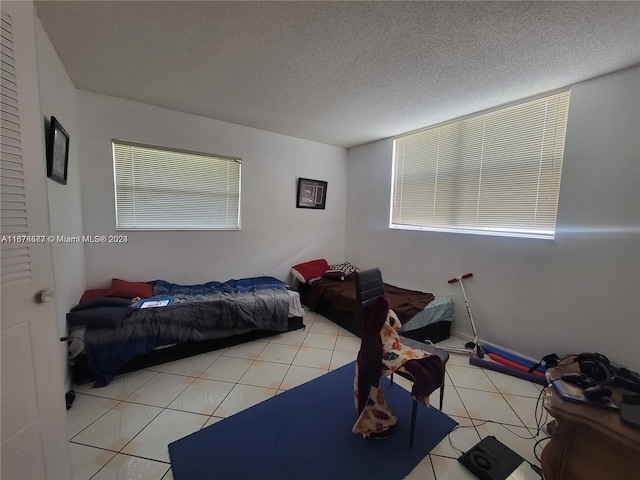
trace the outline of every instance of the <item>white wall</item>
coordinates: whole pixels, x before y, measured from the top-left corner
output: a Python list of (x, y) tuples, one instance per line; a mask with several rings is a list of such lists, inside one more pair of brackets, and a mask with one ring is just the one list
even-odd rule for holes
[[(53, 245), (60, 320), (84, 288), (106, 287), (113, 276), (137, 281), (161, 278), (185, 284), (267, 273), (287, 281), (290, 265), (321, 256), (332, 262), (346, 259), (362, 267), (380, 266), (387, 282), (455, 296), (457, 316), (453, 329), (464, 335), (470, 332), (459, 289), (446, 283), (446, 279), (472, 270), (474, 277), (466, 283), (475, 319), (483, 339), (536, 358), (551, 352), (598, 351), (637, 369), (640, 365), (640, 232), (640, 143), (640, 68), (630, 69), (573, 86), (556, 239), (551, 241), (388, 230), (392, 141), (385, 140), (353, 149), (347, 154), (343, 149), (86, 92), (74, 89), (38, 22), (39, 64), (43, 115), (57, 115), (71, 134), (69, 186), (47, 181), (53, 234), (116, 235), (115, 226), (111, 138), (243, 157), (242, 230), (238, 232), (128, 232), (128, 244), (85, 245), (84, 266), (80, 245)], [(294, 208), (297, 176), (329, 181), (327, 209), (315, 211)]]
[[(80, 165), (78, 153), (78, 143), (76, 91), (39, 20), (36, 17), (36, 28), (41, 112), (43, 116), (42, 129), (44, 136), (48, 131), (48, 126), (52, 115), (57, 118), (70, 136), (70, 145), (67, 184), (63, 185), (47, 178), (47, 192), (51, 230), (53, 236), (73, 236), (82, 235), (83, 228), (81, 202)], [(59, 336), (65, 336), (67, 331), (66, 314), (78, 301), (85, 287), (84, 249), (82, 244), (53, 243), (52, 248), (54, 275), (54, 287), (57, 309)], [(66, 372), (66, 343), (61, 343), (61, 362), (64, 362)], [(67, 389), (71, 384), (67, 375)]]
[(456, 317), (452, 329), (463, 335), (471, 332), (459, 286), (446, 284), (448, 279), (467, 272), (475, 274), (465, 284), (476, 326), (484, 340), (535, 358), (551, 353), (595, 351), (637, 370), (640, 362), (640, 66), (572, 86), (556, 238), (552, 241), (427, 232), (388, 230), (392, 159), (392, 141), (388, 139), (349, 150), (348, 166), (346, 260), (363, 267), (379, 266), (387, 283), (445, 294), (454, 293)]
[[(344, 149), (88, 92), (78, 91), (79, 130), (78, 137), (78, 154), (82, 168), (82, 201), (85, 235), (102, 235), (126, 234), (130, 240), (125, 244), (86, 244), (86, 263), (87, 288), (107, 287), (113, 277), (136, 281), (163, 279), (178, 283), (194, 283), (267, 274), (287, 281), (291, 265), (322, 256), (330, 261), (342, 261), (344, 256), (347, 153)], [(116, 232), (111, 142), (113, 138), (242, 158), (241, 231), (167, 232)], [(326, 210), (311, 210), (294, 208), (298, 176), (328, 181)]]

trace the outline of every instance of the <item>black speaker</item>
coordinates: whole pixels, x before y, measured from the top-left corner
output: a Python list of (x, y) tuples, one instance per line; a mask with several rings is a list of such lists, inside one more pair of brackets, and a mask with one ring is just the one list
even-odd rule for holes
[(524, 460), (523, 458), (500, 442), (494, 436), (487, 436), (476, 445), (458, 458), (459, 462), (479, 479), (484, 480), (504, 480), (512, 474)]

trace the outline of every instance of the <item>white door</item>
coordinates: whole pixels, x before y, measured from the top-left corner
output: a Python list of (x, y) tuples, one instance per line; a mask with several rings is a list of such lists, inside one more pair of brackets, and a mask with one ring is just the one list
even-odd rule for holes
[(35, 18), (32, 2), (1, 2), (1, 132), (0, 154), (1, 266), (0, 285), (1, 307), (1, 479), (71, 479), (64, 395), (64, 381), (54, 301), (42, 301), (42, 292), (52, 293), (53, 281), (51, 247), (46, 241), (49, 229), (43, 137), (44, 123), (40, 112), (36, 49)]

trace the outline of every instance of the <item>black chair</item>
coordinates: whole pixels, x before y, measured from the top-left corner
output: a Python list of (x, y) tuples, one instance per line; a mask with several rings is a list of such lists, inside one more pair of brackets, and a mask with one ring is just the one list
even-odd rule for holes
[[(380, 296), (386, 296), (381, 272), (379, 268), (375, 268), (368, 270), (360, 271), (355, 273), (356, 296), (361, 308), (362, 318), (365, 318), (365, 312), (373, 300)], [(400, 335), (400, 342), (404, 345), (417, 349), (423, 350), (430, 354), (439, 356), (446, 370), (446, 363), (449, 358), (449, 353), (446, 351), (429, 344), (408, 338)], [(417, 409), (418, 404), (415, 399), (413, 400), (410, 433), (410, 446), (412, 446), (414, 437)], [(416, 381), (411, 374), (398, 370), (394, 373), (412, 382)], [(445, 379), (445, 374), (440, 388), (440, 411), (443, 406)], [(393, 372), (390, 376), (390, 380), (393, 385)]]

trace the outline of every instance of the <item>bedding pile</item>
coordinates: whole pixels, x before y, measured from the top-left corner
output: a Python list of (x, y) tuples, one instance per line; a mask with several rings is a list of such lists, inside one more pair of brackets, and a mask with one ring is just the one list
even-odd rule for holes
[[(361, 311), (356, 295), (355, 277), (351, 275), (339, 282), (324, 278), (317, 279), (311, 285), (311, 308), (315, 309), (321, 299), (326, 300), (338, 309), (353, 312), (358, 322), (362, 324)], [(393, 311), (397, 314), (402, 324), (406, 323), (422, 311), (435, 299), (434, 294), (403, 289), (386, 283), (384, 287), (386, 296), (393, 307)]]
[[(358, 324), (362, 324), (362, 314), (356, 295), (355, 278), (353, 274), (360, 269), (349, 262), (333, 265), (329, 265), (325, 259), (319, 259), (294, 265), (291, 270), (292, 275), (299, 283), (299, 290), (306, 291), (309, 308), (316, 311), (321, 300), (327, 302), (340, 311), (352, 312)], [(401, 324), (405, 324), (423, 311), (436, 298), (432, 293), (428, 293), (404, 289), (384, 283), (385, 293), (394, 311), (399, 317)]]
[(282, 332), (288, 329), (290, 296), (285, 283), (273, 277), (256, 277), (224, 282), (213, 282), (197, 285), (179, 285), (160, 280), (149, 282), (153, 299), (172, 298), (171, 305), (157, 308), (138, 308), (142, 301), (110, 297), (101, 297), (82, 302), (66, 315), (70, 327), (85, 327), (84, 344), (88, 365), (97, 378), (94, 387), (107, 385), (127, 362), (158, 347), (180, 343), (196, 342), (223, 338), (258, 330)]
[[(363, 319), (360, 307), (357, 301), (354, 274), (359, 268), (348, 262), (330, 265), (325, 259), (318, 259), (294, 265), (291, 269), (292, 278), (304, 304), (357, 336), (361, 336)], [(392, 309), (397, 314), (402, 325), (401, 332), (403, 336), (422, 341), (426, 339), (435, 343), (448, 338), (453, 318), (453, 303), (451, 297), (435, 296), (431, 293), (405, 289), (385, 283), (384, 288)]]

